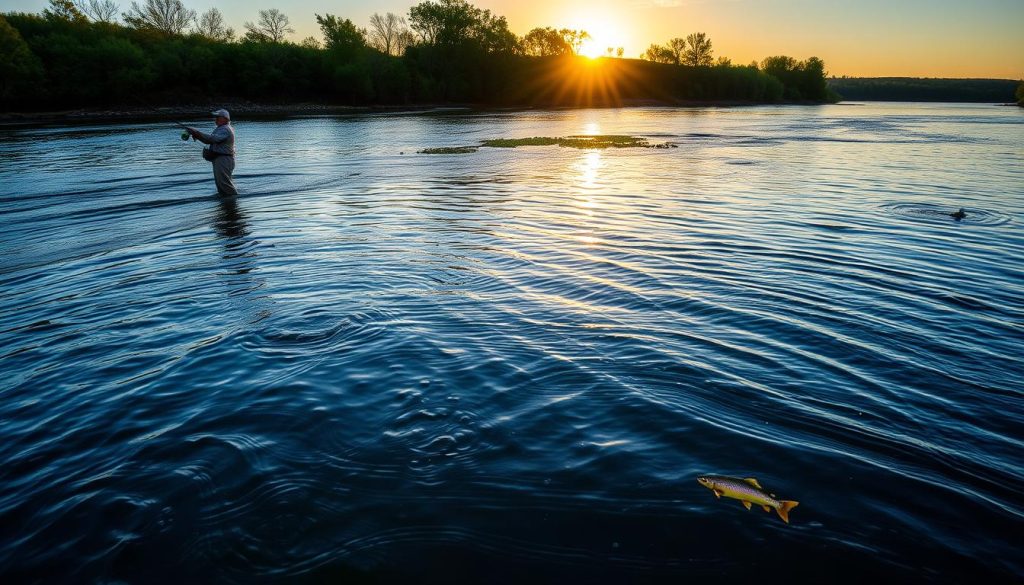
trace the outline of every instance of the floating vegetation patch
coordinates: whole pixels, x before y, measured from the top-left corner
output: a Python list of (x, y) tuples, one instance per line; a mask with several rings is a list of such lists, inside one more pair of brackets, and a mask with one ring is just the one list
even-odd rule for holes
[(671, 148), (677, 145), (670, 143), (651, 143), (646, 138), (623, 135), (574, 135), (566, 137), (537, 137), (518, 139), (501, 139), (487, 140), (482, 143), (483, 146), (501, 148), (513, 148), (523, 146), (549, 146), (556, 145), (562, 147), (585, 149), (618, 148)]
[[(660, 149), (677, 148), (676, 144), (670, 142), (658, 143), (652, 143), (645, 138), (623, 135), (574, 135), (565, 137), (537, 137), (513, 139), (496, 139), (486, 140), (481, 143), (480, 147), (502, 148), (513, 148), (527, 146), (555, 146), (582, 149), (627, 148), (656, 148)], [(464, 154), (476, 152), (479, 147), (440, 147), (438, 148), (429, 148), (419, 151), (422, 154)]]
[(511, 139), (500, 139), (484, 140), (483, 145), (488, 147), (503, 148), (515, 148), (521, 146), (549, 146), (559, 144), (560, 139), (548, 137), (531, 137), (533, 138)]
[(477, 152), (478, 147), (439, 147), (437, 148), (426, 148), (418, 152), (421, 154), (468, 154)]

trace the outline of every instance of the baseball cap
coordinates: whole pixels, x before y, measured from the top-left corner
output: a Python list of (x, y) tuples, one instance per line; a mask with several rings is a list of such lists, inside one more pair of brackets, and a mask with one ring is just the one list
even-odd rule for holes
[(230, 121), (230, 115), (228, 111), (224, 109), (219, 109), (212, 112), (211, 111), (211, 115), (218, 117), (224, 117)]

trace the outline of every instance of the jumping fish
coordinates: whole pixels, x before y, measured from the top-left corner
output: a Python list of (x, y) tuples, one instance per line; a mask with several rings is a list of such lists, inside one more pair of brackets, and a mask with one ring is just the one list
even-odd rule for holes
[(697, 477), (698, 483), (712, 490), (717, 498), (724, 496), (740, 500), (747, 510), (751, 509), (752, 504), (760, 505), (767, 513), (774, 509), (785, 522), (789, 523), (788, 515), (790, 510), (798, 505), (797, 501), (782, 500), (776, 499), (775, 495), (765, 491), (755, 478), (738, 478), (723, 476), (708, 475)]

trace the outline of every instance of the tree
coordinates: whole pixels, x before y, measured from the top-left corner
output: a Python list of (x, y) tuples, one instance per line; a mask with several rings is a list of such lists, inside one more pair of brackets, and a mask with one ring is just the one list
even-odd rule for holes
[(686, 48), (682, 56), (681, 62), (686, 65), (698, 67), (710, 67), (713, 63), (712, 43), (705, 33), (694, 33), (687, 36), (686, 41)]
[(410, 8), (409, 17), (411, 27), (420, 37), (425, 44), (434, 45), (456, 45), (470, 38), (470, 30), (479, 19), (480, 10), (463, 0), (440, 0), (433, 2), (428, 0)]
[(130, 10), (122, 15), (125, 21), (130, 27), (141, 29), (150, 29), (170, 34), (182, 34), (187, 27), (196, 20), (196, 12), (185, 7), (181, 0), (145, 0), (143, 6), (133, 1)]
[(79, 11), (95, 22), (113, 23), (116, 18), (120, 8), (113, 0), (79, 0), (74, 3)]
[(616, 57), (621, 59), (624, 55), (624, 47), (618, 47), (616, 50)]
[(319, 50), (323, 48), (321, 42), (317, 39), (311, 36), (307, 36), (299, 45), (308, 49), (312, 49)]
[(780, 78), (787, 73), (796, 69), (799, 63), (793, 58), (786, 56), (772, 56), (764, 59), (759, 66), (761, 70), (769, 74)]
[(0, 14), (0, 104), (18, 101), (25, 101), (34, 94), (38, 92), (43, 83), (44, 75), (42, 66), (37, 57), (33, 54), (28, 45), (17, 29), (13, 26)]
[(395, 14), (390, 12), (383, 16), (376, 13), (371, 16), (370, 21), (369, 45), (387, 55), (402, 55), (406, 47), (403, 43), (403, 34), (408, 31), (405, 19)]
[(828, 100), (827, 72), (825, 70), (825, 63), (819, 58), (815, 57), (811, 57), (800, 64), (801, 74), (799, 86), (802, 97), (807, 100), (822, 101)]
[(572, 49), (561, 34), (556, 29), (549, 27), (544, 28), (534, 28), (525, 35), (521, 41), (524, 52), (528, 55), (542, 57), (570, 54), (572, 53)]
[(52, 20), (64, 20), (74, 22), (85, 22), (87, 19), (72, 0), (49, 0), (49, 8), (42, 11), (45, 17)]
[(723, 56), (719, 56), (715, 63), (716, 66), (723, 67), (732, 67), (732, 62), (730, 58)]
[(1024, 80), (1022, 80), (1015, 93), (1015, 97), (1016, 97), (1018, 101), (1018, 105), (1024, 106)]
[(478, 19), (471, 31), (473, 40), (477, 42), (485, 51), (492, 53), (503, 53), (508, 54), (521, 52), (520, 40), (509, 29), (506, 17), (493, 15), (488, 9), (478, 12)]
[(567, 29), (562, 29), (558, 32), (563, 38), (565, 42), (572, 50), (573, 54), (578, 55), (582, 47), (583, 43), (592, 38), (588, 32), (583, 30)]
[(249, 21), (245, 23), (246, 32), (245, 39), (254, 42), (282, 43), (287, 35), (295, 32), (289, 25), (291, 20), (277, 9), (259, 10), (259, 21), (255, 24)]
[(686, 51), (686, 39), (677, 37), (669, 40), (669, 41), (666, 47), (672, 56), (672, 62), (678, 65), (683, 63)]
[(679, 64), (672, 50), (667, 47), (656, 44), (651, 44), (641, 56), (642, 59), (658, 63), (675, 64)]
[(397, 46), (396, 50), (399, 55), (404, 55), (407, 48), (416, 44), (416, 35), (409, 29), (407, 28), (399, 33), (397, 41)]
[(330, 14), (321, 15), (316, 14), (315, 18), (320, 27), (323, 34), (325, 47), (329, 50), (346, 52), (360, 48), (366, 45), (366, 31), (358, 28), (350, 19), (342, 19)]
[(428, 0), (410, 8), (409, 17), (410, 26), (420, 37), (425, 44), (447, 47), (451, 47), (469, 43), (475, 43), (486, 51), (494, 53), (511, 53), (519, 51), (519, 41), (509, 29), (506, 18), (493, 15), (489, 10), (481, 10), (463, 0), (439, 0), (435, 2)]
[(223, 42), (229, 42), (233, 40), (235, 33), (233, 29), (225, 26), (222, 13), (217, 8), (211, 8), (200, 16), (196, 25), (196, 33), (212, 40)]

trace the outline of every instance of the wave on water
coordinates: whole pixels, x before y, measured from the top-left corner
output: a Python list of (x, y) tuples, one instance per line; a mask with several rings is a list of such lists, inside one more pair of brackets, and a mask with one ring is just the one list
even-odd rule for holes
[[(86, 129), (5, 130), (0, 144), (0, 573), (4, 583), (645, 582), (715, 579), (731, 582), (1012, 582), (1024, 569), (1018, 538), (1024, 518), (1024, 424), (1018, 403), (1024, 395), (1024, 238), (1016, 227), (1024, 207), (1017, 110), (884, 104), (858, 106), (644, 109), (373, 115), (237, 123), (239, 198), (215, 196), (207, 162), (160, 124)], [(681, 144), (675, 149), (482, 149), (472, 157), (415, 155), (419, 149), (481, 143), (489, 137), (649, 135)], [(754, 478), (781, 497), (801, 501), (790, 522), (714, 495), (695, 481), (702, 473)], [(101, 157), (114, 146), (124, 153), (119, 165)]]

